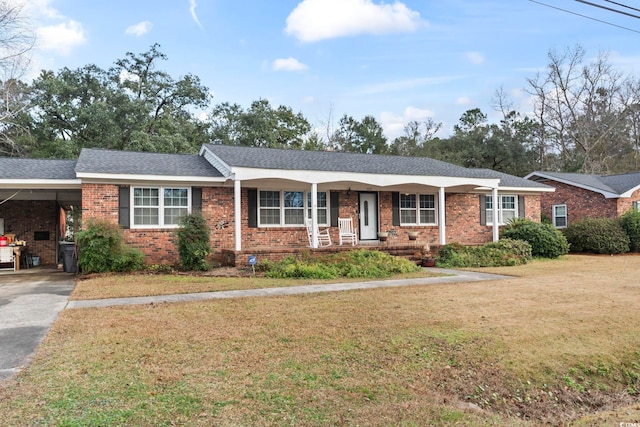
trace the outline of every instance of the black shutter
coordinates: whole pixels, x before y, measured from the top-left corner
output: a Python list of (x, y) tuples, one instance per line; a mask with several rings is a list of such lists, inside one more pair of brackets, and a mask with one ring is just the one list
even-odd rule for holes
[(393, 226), (400, 226), (400, 193), (398, 192), (393, 192), (392, 195), (392, 222)]
[(130, 186), (119, 186), (118, 201), (118, 224), (124, 228), (130, 228)]
[(335, 191), (330, 191), (330, 227), (338, 227), (339, 207), (339, 192)]
[(202, 188), (200, 187), (192, 187), (192, 213), (201, 213), (202, 211)]
[(480, 225), (484, 225), (483, 226), (487, 225), (486, 214), (486, 197), (485, 195), (481, 195), (479, 196), (480, 216)]
[(256, 188), (247, 190), (248, 204), (248, 227), (253, 228), (258, 228), (258, 197)]
[(521, 218), (525, 218), (526, 214), (525, 207), (525, 197), (521, 195), (522, 196), (518, 196), (518, 217)]

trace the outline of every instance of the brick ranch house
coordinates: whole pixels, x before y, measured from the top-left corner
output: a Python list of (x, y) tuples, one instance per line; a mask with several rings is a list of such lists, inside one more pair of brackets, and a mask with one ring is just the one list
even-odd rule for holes
[(541, 213), (551, 219), (556, 228), (564, 228), (573, 221), (585, 218), (594, 218), (601, 217), (616, 218), (633, 207), (640, 208), (640, 172), (612, 175), (604, 175), (569, 173), (543, 172), (537, 171), (529, 174), (525, 178), (536, 182), (545, 184), (555, 188), (555, 192), (544, 192), (541, 197)]
[[(213, 257), (227, 264), (246, 265), (248, 254), (275, 259), (304, 250), (328, 251), (338, 247), (337, 217), (351, 217), (358, 230), (360, 245), (385, 249), (402, 245), (416, 251), (427, 244), (436, 246), (452, 242), (479, 244), (498, 239), (500, 226), (511, 218), (524, 217), (539, 221), (541, 196), (554, 189), (541, 183), (485, 169), (470, 169), (427, 158), (256, 148), (204, 144), (198, 155), (186, 155), (83, 149), (77, 161), (44, 160), (0, 158), (0, 194), (6, 202), (0, 205), (0, 218), (4, 218), (5, 232), (14, 232), (27, 242), (27, 247), (41, 257), (43, 264), (55, 264), (58, 258), (58, 242), (64, 235), (64, 217), (70, 206), (82, 207), (82, 219), (100, 218), (122, 225), (127, 243), (142, 250), (148, 264), (178, 262), (174, 241), (174, 231), (181, 215), (199, 210), (210, 225)], [(305, 224), (307, 217), (321, 229), (329, 228), (333, 246), (319, 248), (316, 234), (309, 242)], [(379, 242), (379, 231), (391, 232), (388, 242)], [(419, 231), (419, 239), (410, 242), (407, 231)]]

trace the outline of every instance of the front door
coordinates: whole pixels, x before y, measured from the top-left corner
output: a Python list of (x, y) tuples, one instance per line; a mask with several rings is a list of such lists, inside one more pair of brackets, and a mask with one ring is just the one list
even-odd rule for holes
[(359, 218), (360, 240), (373, 240), (377, 239), (378, 218), (377, 193), (359, 193)]

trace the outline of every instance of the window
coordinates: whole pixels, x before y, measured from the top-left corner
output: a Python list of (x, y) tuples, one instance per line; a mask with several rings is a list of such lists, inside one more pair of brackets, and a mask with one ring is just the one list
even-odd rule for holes
[[(499, 202), (498, 207), (498, 224), (503, 225), (509, 222), (510, 220), (518, 217), (517, 197), (514, 195), (502, 195), (498, 197)], [(485, 204), (486, 210), (486, 225), (493, 224), (493, 203), (492, 196), (486, 196), (486, 200)]]
[(565, 204), (560, 205), (553, 205), (553, 223), (556, 228), (567, 228), (567, 208)]
[[(302, 191), (283, 191), (261, 190), (259, 193), (259, 226), (303, 226), (305, 223), (305, 218), (311, 218), (311, 193)], [(329, 219), (329, 209), (327, 196), (327, 192), (318, 192), (317, 197), (318, 207), (317, 211), (318, 217), (318, 224), (323, 225), (328, 225)]]
[[(323, 225), (329, 225), (328, 203), (327, 200), (327, 192), (317, 192), (317, 220), (318, 224)], [(307, 192), (307, 217), (311, 219), (311, 192)]]
[(174, 227), (178, 225), (181, 217), (189, 213), (190, 209), (190, 193), (188, 188), (139, 187), (133, 187), (133, 225), (137, 227)]
[(632, 204), (632, 208), (638, 210), (640, 210), (640, 201), (633, 201)]
[(400, 225), (434, 225), (437, 223), (435, 195), (431, 194), (400, 194), (399, 200), (400, 206)]

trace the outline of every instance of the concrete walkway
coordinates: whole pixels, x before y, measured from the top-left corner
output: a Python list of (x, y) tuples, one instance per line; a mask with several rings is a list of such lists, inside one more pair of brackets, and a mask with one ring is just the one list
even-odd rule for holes
[(304, 294), (390, 287), (411, 286), (435, 284), (468, 282), (505, 279), (510, 276), (434, 268), (428, 270), (438, 273), (447, 274), (446, 276), (440, 276), (423, 278), (344, 283), (269, 288), (226, 291), (193, 293), (140, 297), (116, 298), (93, 300), (81, 300), (71, 301), (66, 305), (66, 309), (101, 307), (179, 302), (214, 299), (290, 295)]

